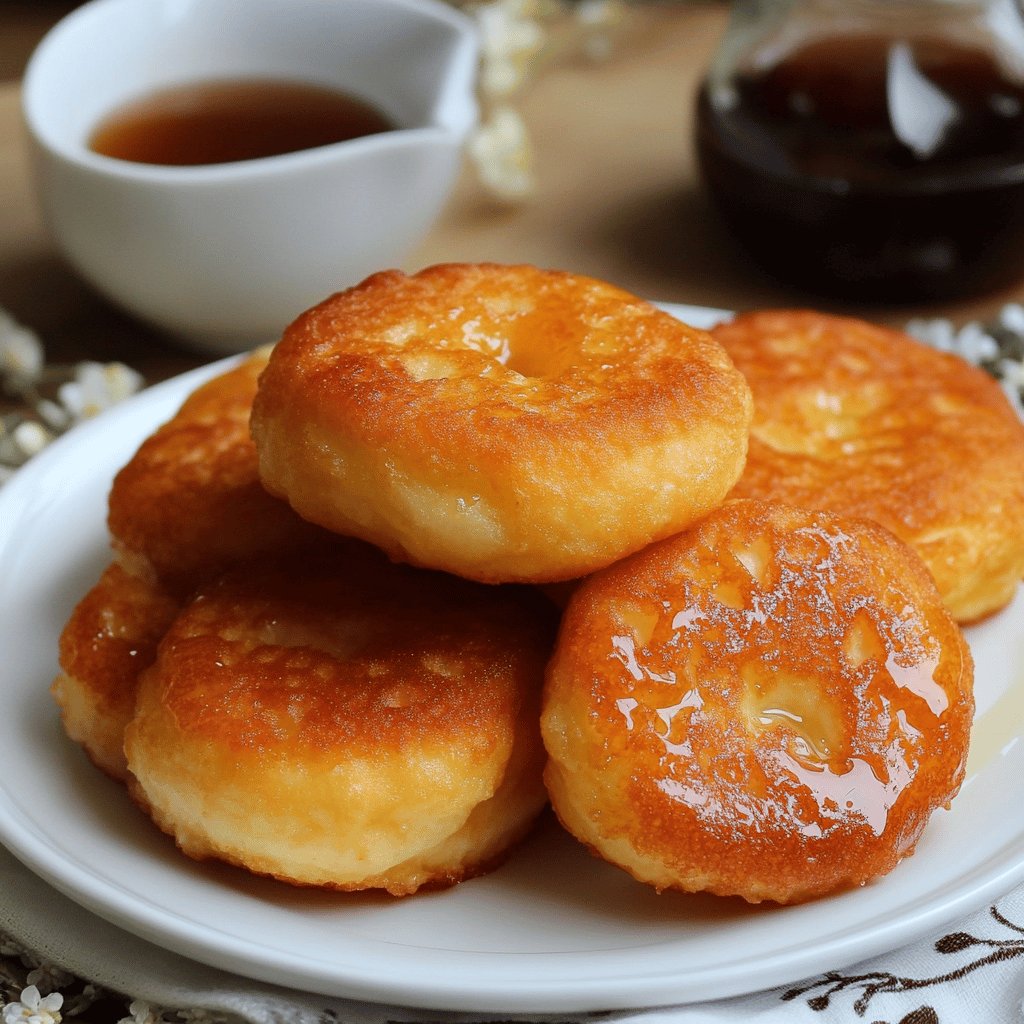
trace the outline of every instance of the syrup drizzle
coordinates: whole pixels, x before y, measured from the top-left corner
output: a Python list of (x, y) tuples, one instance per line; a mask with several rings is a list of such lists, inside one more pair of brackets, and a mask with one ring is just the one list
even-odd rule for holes
[[(836, 604), (834, 588), (852, 537), (840, 531), (814, 527), (797, 531), (815, 553), (805, 566), (778, 551), (772, 560), (763, 550), (738, 546), (735, 565), (750, 578), (725, 573), (712, 579), (682, 580), (677, 600), (615, 607), (610, 655), (623, 666), (623, 689), (615, 704), (629, 733), (649, 735), (663, 752), (654, 785), (673, 801), (686, 805), (703, 821), (727, 828), (787, 819), (806, 838), (818, 837), (843, 820), (860, 820), (877, 835), (884, 831), (889, 813), (915, 774), (924, 718), (942, 718), (950, 699), (937, 677), (940, 659), (933, 639), (915, 615), (870, 603)], [(830, 651), (849, 688), (859, 691), (856, 702), (831, 692), (828, 674), (817, 677), (813, 652)], [(706, 657), (712, 643), (729, 655), (751, 652), (733, 680)], [(788, 610), (803, 603), (818, 610), (803, 636)], [(857, 733), (867, 727), (865, 715), (871, 716), (874, 732), (889, 739), (867, 751)], [(905, 706), (893, 705), (892, 688), (909, 699)], [(718, 751), (719, 744), (732, 744), (731, 753)]]
[(999, 758), (1010, 752), (1024, 737), (1024, 661), (1018, 660), (1017, 676), (988, 710), (977, 717), (974, 723), (967, 765), (967, 781), (971, 780)]

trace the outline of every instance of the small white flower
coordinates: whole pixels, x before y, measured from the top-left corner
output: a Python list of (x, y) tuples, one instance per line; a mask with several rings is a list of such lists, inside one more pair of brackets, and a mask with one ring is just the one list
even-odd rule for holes
[(63, 1004), (63, 997), (58, 991), (42, 997), (36, 985), (29, 985), (21, 991), (19, 1000), (5, 1004), (2, 1011), (3, 1024), (59, 1024), (61, 1017), (60, 1010)]
[(146, 1002), (139, 1000), (134, 1000), (129, 1005), (129, 1012), (131, 1016), (120, 1019), (116, 1024), (162, 1024), (162, 1011)]
[[(13, 413), (0, 419), (0, 462), (12, 467), (21, 466), (53, 440), (55, 435), (43, 425), (18, 413)], [(30, 978), (29, 982), (34, 984), (35, 980)]]
[(1010, 303), (1003, 306), (999, 315), (999, 322), (1001, 326), (1020, 335), (1024, 336), (1024, 305), (1017, 303)]
[(74, 381), (63, 384), (58, 390), (58, 399), (74, 420), (79, 420), (94, 416), (139, 390), (143, 382), (141, 375), (123, 364), (115, 362), (106, 364), (88, 361), (77, 364)]
[(1015, 387), (1019, 390), (1024, 390), (1024, 361), (1016, 359), (1012, 359), (1006, 358), (1001, 360), (997, 365), (997, 371), (1001, 379), (1011, 387)]
[(476, 132), (470, 140), (468, 150), (477, 167), (480, 177), (484, 184), (500, 197), (512, 200), (520, 199), (530, 194), (534, 187), (531, 149), (528, 134), (520, 115), (510, 107), (500, 106), (493, 111), (490, 117)]
[[(26, 460), (39, 452), (54, 439), (54, 435), (42, 425), (34, 421), (26, 420), (18, 425), (13, 432), (13, 439), (20, 453)], [(30, 975), (28, 979), (30, 983), (37, 983)]]
[(583, 45), (584, 53), (593, 60), (602, 60), (607, 58), (612, 48), (611, 35), (625, 17), (626, 7), (623, 0), (578, 0), (574, 7), (575, 18), (586, 34)]
[(953, 350), (956, 331), (952, 322), (946, 319), (933, 319), (919, 318), (910, 320), (904, 327), (905, 332), (918, 340), (939, 350), (948, 352)]
[(545, 33), (540, 22), (534, 18), (535, 6), (528, 0), (493, 0), (474, 9), (479, 32), (481, 55), (480, 89), (485, 95), (497, 97), (509, 96), (528, 78), (530, 61), (543, 49)]
[(525, 79), (525, 75), (521, 67), (512, 59), (501, 57), (490, 59), (483, 64), (480, 77), (481, 91), (492, 96), (505, 97), (515, 92)]
[(951, 321), (944, 319), (915, 319), (908, 322), (904, 329), (910, 335), (940, 351), (953, 353), (976, 365), (995, 359), (999, 353), (999, 346), (995, 339), (978, 323), (972, 322), (957, 330)]
[(967, 324), (956, 334), (954, 342), (954, 351), (967, 361), (977, 365), (995, 358), (999, 355), (999, 344), (988, 334), (980, 324), (972, 322)]
[[(75, 975), (48, 961), (42, 961), (26, 975), (26, 983), (35, 986), (43, 993), (48, 993), (69, 986), (75, 982)], [(28, 456), (34, 454), (52, 440), (52, 436), (37, 424), (29, 422), (21, 425), (20, 429), (28, 427), (33, 427), (42, 432), (42, 437), (37, 439), (32, 443), (40, 445), (36, 450), (26, 452)]]
[(19, 324), (0, 308), (0, 373), (16, 386), (37, 379), (42, 370), (44, 362), (43, 347), (36, 334)]
[(44, 424), (56, 432), (64, 431), (71, 424), (71, 418), (68, 412), (59, 404), (48, 399), (41, 399), (35, 403), (35, 411)]

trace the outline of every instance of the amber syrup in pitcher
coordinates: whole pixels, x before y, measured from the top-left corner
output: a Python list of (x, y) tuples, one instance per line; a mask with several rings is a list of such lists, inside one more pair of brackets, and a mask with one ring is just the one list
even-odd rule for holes
[(697, 107), (697, 151), (704, 179), (727, 224), (751, 256), (776, 278), (849, 299), (912, 300), (970, 294), (1007, 284), (1024, 274), (1024, 83), (1009, 78), (988, 52), (943, 38), (899, 39), (869, 33), (805, 41), (768, 68), (736, 72), (726, 83), (702, 88)]
[(95, 127), (88, 141), (89, 148), (102, 155), (135, 162), (172, 166), (206, 165), (264, 158), (332, 144), (391, 130), (396, 126), (379, 110), (356, 96), (325, 86), (297, 81), (258, 78), (252, 79), (203, 81), (170, 87), (138, 98), (114, 110)]

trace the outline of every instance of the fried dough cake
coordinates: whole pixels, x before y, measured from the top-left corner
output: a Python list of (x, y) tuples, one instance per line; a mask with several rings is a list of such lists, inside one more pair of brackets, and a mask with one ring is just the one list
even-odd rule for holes
[(251, 418), (264, 484), (311, 521), (375, 544), (398, 560), (486, 582), (549, 582), (576, 578), (682, 528), (718, 504), (742, 470), (750, 413), (749, 392), (722, 349), (708, 336), (620, 289), (583, 276), (522, 266), (454, 264), (432, 267), (410, 276), (394, 271), (380, 273), (314, 307), (288, 327), (261, 379)]
[(256, 351), (238, 365), (201, 385), (187, 398), (175, 416), (146, 439), (128, 464), (116, 475), (109, 497), (108, 525), (118, 560), (135, 575), (154, 577), (168, 591), (182, 598), (197, 584), (239, 560), (274, 551), (293, 550), (319, 541), (319, 530), (303, 521), (283, 502), (267, 493), (259, 479), (257, 454), (249, 433), (249, 418), (259, 375), (267, 364), (270, 348)]
[(973, 708), (973, 664), (967, 645), (916, 552), (874, 522), (749, 500), (729, 502), (692, 528), (588, 578), (571, 598), (547, 674), (541, 727), (550, 758), (545, 775), (554, 808), (566, 828), (596, 853), (654, 887), (740, 896), (749, 901), (797, 902), (873, 880), (912, 852), (933, 810), (950, 804), (964, 776)]
[(270, 551), (297, 551), (331, 536), (300, 519), (286, 504), (270, 496), (259, 482), (256, 453), (247, 428), (257, 378), (267, 361), (269, 350), (262, 350), (194, 390), (173, 418), (154, 432), (116, 477), (109, 498), (109, 521), (116, 561), (74, 610), (60, 638), (60, 672), (51, 687), (67, 732), (105, 772), (122, 781), (127, 776), (121, 736), (134, 710), (138, 673), (154, 660), (157, 642), (192, 589), (237, 560)]
[(539, 595), (524, 589), (490, 588), (393, 564), (362, 545), (240, 566), (198, 592), (165, 634), (155, 664), (142, 675), (136, 715), (127, 728), (125, 743), (134, 795), (187, 855), (217, 858), (291, 883), (347, 890), (380, 888), (397, 895), (449, 885), (494, 866), (529, 827), (546, 802), (538, 705), (544, 667), (554, 639), (553, 611)]
[(852, 319), (805, 311), (773, 311), (743, 315), (712, 330), (749, 382), (756, 404), (746, 467), (731, 496), (769, 499), (876, 520), (916, 549), (926, 563), (950, 609), (959, 622), (975, 621), (1008, 603), (1024, 573), (1024, 427), (993, 378), (956, 357), (927, 347), (899, 332)]
[(97, 767), (120, 782), (128, 776), (123, 747), (124, 730), (134, 714), (138, 674), (154, 661), (158, 643), (180, 609), (180, 602), (150, 580), (134, 576), (116, 563), (107, 567), (100, 579), (75, 608), (59, 639), (60, 672), (50, 690), (60, 709), (66, 735), (79, 744)]

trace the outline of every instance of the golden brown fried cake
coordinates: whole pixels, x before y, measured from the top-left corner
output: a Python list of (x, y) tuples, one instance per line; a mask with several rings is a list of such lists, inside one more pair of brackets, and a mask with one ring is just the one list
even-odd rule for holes
[(1007, 604), (1024, 573), (1024, 427), (996, 383), (982, 371), (918, 343), (903, 334), (857, 320), (810, 312), (750, 313), (712, 331), (750, 382), (756, 407), (746, 468), (732, 496), (770, 499), (875, 519), (916, 549), (928, 565), (950, 610), (961, 623), (975, 620)]
[(343, 889), (381, 888), (397, 895), (450, 884), (494, 866), (527, 829), (546, 801), (541, 775), (544, 757), (538, 729), (540, 683), (553, 638), (552, 613), (535, 593), (472, 586), (449, 577), (393, 566), (375, 552), (343, 558), (330, 554), (237, 568), (202, 591), (184, 610), (161, 643), (157, 662), (142, 677), (136, 718), (127, 730), (125, 745), (138, 799), (188, 856), (213, 857), (297, 884)]
[(116, 477), (109, 498), (108, 525), (121, 563), (135, 574), (155, 576), (165, 588), (182, 597), (196, 585), (240, 559), (283, 548), (293, 549), (314, 541), (319, 532), (296, 516), (286, 504), (267, 494), (259, 480), (256, 453), (247, 427), (258, 376), (268, 360), (269, 349), (258, 351), (235, 368), (202, 385), (187, 398), (177, 415), (151, 435)]
[(378, 545), (393, 558), (487, 582), (549, 582), (577, 577), (684, 527), (720, 502), (742, 469), (750, 414), (749, 391), (719, 346), (709, 337), (611, 285), (571, 274), (523, 266), (443, 265), (410, 276), (385, 271), (309, 310), (288, 328), (260, 382), (252, 420), (264, 484), (309, 520)]
[(91, 760), (108, 775), (123, 781), (128, 773), (122, 744), (124, 729), (134, 714), (138, 674), (154, 661), (158, 643), (179, 609), (179, 602), (160, 589), (155, 583), (132, 575), (116, 564), (107, 568), (102, 577), (77, 606), (59, 638), (61, 671), (50, 689), (62, 712), (63, 725), (70, 738), (82, 745)]
[(187, 398), (177, 415), (148, 438), (115, 480), (109, 501), (109, 520), (118, 561), (81, 602), (64, 629), (60, 642), (61, 673), (51, 686), (68, 733), (105, 772), (121, 780), (127, 775), (122, 745), (123, 729), (134, 712), (138, 673), (152, 662), (158, 642), (189, 591), (233, 562), (272, 550), (288, 551), (323, 542), (343, 543), (298, 518), (286, 504), (268, 495), (258, 480), (256, 453), (248, 432), (248, 417), (259, 371), (267, 364), (267, 349), (198, 388)]
[(545, 777), (555, 810), (568, 829), (601, 856), (655, 887), (741, 896), (750, 901), (796, 902), (875, 879), (912, 852), (932, 811), (949, 803), (963, 780), (973, 706), (971, 653), (916, 553), (875, 523), (753, 501), (729, 502), (690, 530), (594, 575), (576, 592), (565, 615), (546, 684), (542, 728), (550, 759)]

